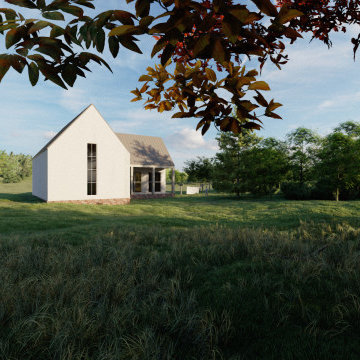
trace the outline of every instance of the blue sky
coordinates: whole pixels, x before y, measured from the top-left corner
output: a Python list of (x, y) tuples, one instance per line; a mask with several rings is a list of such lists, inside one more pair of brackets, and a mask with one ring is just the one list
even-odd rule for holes
[[(171, 114), (143, 110), (142, 102), (130, 103), (133, 96), (130, 92), (136, 87), (139, 76), (145, 72), (147, 66), (155, 64), (150, 54), (154, 39), (148, 38), (139, 44), (145, 55), (139, 55), (122, 48), (117, 59), (105, 56), (113, 70), (113, 74), (105, 68), (96, 65), (92, 66), (93, 72), (88, 74), (87, 79), (80, 79), (71, 90), (66, 91), (49, 82), (40, 82), (34, 89), (28, 81), (26, 72), (20, 75), (11, 69), (0, 85), (0, 149), (34, 155), (47, 141), (90, 103), (94, 104), (115, 131), (120, 132), (159, 136), (163, 137), (175, 162), (177, 168), (181, 169), (185, 160), (200, 156), (212, 156), (216, 151), (216, 129), (211, 129), (205, 137), (195, 131), (196, 119), (171, 119)], [(347, 34), (335, 34), (333, 47), (329, 50), (324, 44), (315, 40), (310, 43), (308, 39), (301, 40), (287, 48), (290, 59), (289, 63), (280, 71), (269, 63), (263, 68), (262, 79), (268, 82), (272, 91), (264, 94), (269, 99), (273, 98), (285, 106), (277, 110), (284, 120), (264, 119), (264, 128), (258, 135), (284, 138), (285, 134), (299, 126), (309, 127), (324, 135), (341, 122), (349, 120), (360, 121), (360, 78), (358, 70), (360, 59), (354, 62), (350, 39), (358, 33), (360, 29), (351, 27)], [(120, 2), (116, 0), (106, 0), (107, 9), (117, 7)], [(0, 0), (0, 7), (10, 7), (4, 1)], [(4, 52), (2, 37), (0, 47), (0, 52)], [(104, 2), (96, 0), (96, 5)], [(250, 62), (249, 69), (254, 67)]]

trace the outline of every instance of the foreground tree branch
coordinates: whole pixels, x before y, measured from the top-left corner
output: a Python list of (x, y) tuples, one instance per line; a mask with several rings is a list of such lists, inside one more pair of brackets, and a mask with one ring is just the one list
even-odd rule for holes
[[(360, 6), (356, 0), (280, 0), (275, 4), (269, 0), (238, 1), (234, 0), (126, 0), (135, 5), (134, 13), (119, 9), (103, 12), (93, 17), (86, 16), (86, 8), (95, 9), (94, 0), (4, 0), (10, 4), (39, 11), (40, 19), (28, 19), (13, 9), (0, 8), (0, 32), (4, 37), (8, 53), (0, 55), (0, 82), (11, 67), (21, 73), (27, 68), (31, 85), (36, 85), (41, 73), (44, 78), (66, 89), (73, 86), (78, 77), (85, 77), (90, 62), (96, 62), (111, 69), (100, 55), (109, 50), (115, 59), (123, 47), (135, 52), (142, 53), (137, 43), (140, 36), (154, 36), (157, 40), (152, 52), (152, 57), (159, 57), (160, 64), (148, 68), (146, 74), (140, 77), (141, 86), (134, 91), (134, 101), (145, 100), (145, 109), (156, 109), (160, 112), (177, 109), (174, 118), (194, 117), (198, 119), (197, 127), (204, 135), (213, 123), (220, 130), (238, 133), (243, 129), (261, 129), (261, 117), (280, 118), (274, 111), (282, 104), (266, 100), (261, 92), (271, 90), (267, 83), (258, 80), (259, 72), (267, 61), (271, 61), (280, 69), (289, 60), (285, 52), (287, 43), (292, 43), (302, 37), (301, 32), (310, 33), (330, 47), (330, 32), (339, 30), (346, 31), (346, 25), (360, 23)], [(256, 58), (259, 63), (259, 69), (247, 70), (243, 64), (244, 60)], [(352, 39), (355, 55), (360, 42), (360, 37)], [(236, 114), (231, 113), (236, 108)]]

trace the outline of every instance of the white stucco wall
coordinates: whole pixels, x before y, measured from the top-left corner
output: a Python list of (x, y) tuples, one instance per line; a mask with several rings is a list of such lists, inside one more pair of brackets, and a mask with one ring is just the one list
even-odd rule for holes
[[(130, 198), (130, 155), (106, 122), (99, 113), (94, 106), (90, 106), (86, 111), (59, 136), (48, 148), (48, 201), (94, 200), (99, 199), (126, 199)], [(93, 196), (87, 195), (87, 143), (97, 144), (97, 195)]]
[(48, 197), (48, 171), (47, 173), (48, 165), (48, 155), (46, 150), (41, 153), (32, 160), (32, 194), (37, 197), (43, 200), (47, 201)]

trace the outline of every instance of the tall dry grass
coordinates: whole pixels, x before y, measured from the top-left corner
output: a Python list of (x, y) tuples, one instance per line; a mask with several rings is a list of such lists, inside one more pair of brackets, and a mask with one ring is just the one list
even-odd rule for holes
[(0, 237), (0, 359), (57, 359), (61, 360), (100, 359), (355, 359), (360, 357), (360, 230), (345, 225), (332, 228), (325, 225), (318, 228), (304, 224), (296, 232), (285, 232), (262, 230), (228, 229), (219, 227), (178, 230), (134, 227), (109, 229), (106, 233), (93, 234), (80, 246), (74, 246), (61, 235), (50, 238), (46, 235), (28, 238), (16, 236)]

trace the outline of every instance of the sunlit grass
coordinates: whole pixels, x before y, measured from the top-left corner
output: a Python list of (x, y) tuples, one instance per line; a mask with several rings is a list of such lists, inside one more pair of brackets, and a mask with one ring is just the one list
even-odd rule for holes
[(287, 201), (278, 196), (260, 199), (245, 197), (239, 199), (221, 194), (177, 197), (173, 199), (134, 201), (128, 206), (46, 204), (38, 201), (29, 194), (31, 181), (15, 185), (0, 184), (0, 359), (62, 360), (109, 359), (316, 359), (358, 359), (360, 355), (359, 337), (360, 333), (360, 239), (359, 218), (360, 202), (304, 201)]
[(131, 205), (127, 206), (58, 204), (49, 204), (43, 203), (31, 196), (31, 181), (14, 185), (0, 184), (0, 233), (28, 233), (41, 231), (52, 232), (81, 227), (85, 232), (87, 228), (91, 232), (95, 229), (105, 229), (114, 225), (138, 225), (184, 228), (202, 226), (219, 225), (229, 227), (254, 228), (272, 228), (282, 230), (290, 230), (295, 229), (303, 222), (310, 222), (314, 224), (326, 224), (347, 223), (357, 227), (360, 223), (360, 201), (345, 202), (323, 201), (287, 201), (278, 196), (257, 199), (250, 197), (244, 197), (239, 199), (226, 195), (218, 194), (187, 196), (177, 196), (173, 199), (145, 200), (133, 200)]

